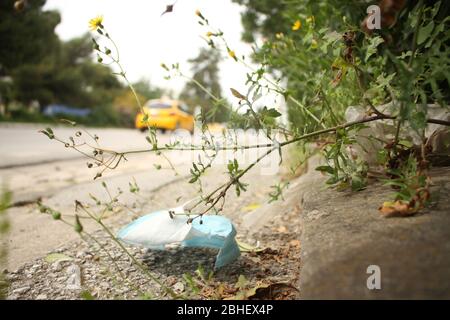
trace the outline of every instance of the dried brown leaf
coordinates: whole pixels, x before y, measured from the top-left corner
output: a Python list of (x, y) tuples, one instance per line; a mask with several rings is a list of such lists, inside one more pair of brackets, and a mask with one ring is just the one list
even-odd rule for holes
[(233, 88), (230, 88), (230, 90), (233, 95), (234, 96), (239, 99), (244, 100), (246, 100), (246, 97), (240, 93), (240, 92)]
[(300, 246), (300, 241), (298, 240), (291, 240), (289, 243), (289, 244), (291, 247), (295, 247), (299, 248)]
[(285, 283), (272, 283), (274, 284), (260, 286), (260, 287), (256, 289), (254, 294), (248, 297), (249, 300), (269, 300), (279, 298), (282, 296), (290, 295), (298, 292), (299, 290), (293, 286), (289, 284)]
[(411, 207), (408, 202), (398, 200), (394, 202), (384, 202), (382, 206), (379, 209), (380, 213), (386, 217), (403, 216), (409, 216), (414, 214), (417, 212), (417, 208)]

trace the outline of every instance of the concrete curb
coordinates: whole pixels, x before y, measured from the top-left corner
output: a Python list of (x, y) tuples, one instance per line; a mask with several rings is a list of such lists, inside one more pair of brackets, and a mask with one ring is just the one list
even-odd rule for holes
[[(365, 190), (355, 193), (323, 189), (324, 177), (318, 172), (314, 172), (314, 165), (310, 165), (311, 170), (301, 184), (303, 204), (301, 246), (301, 268), (299, 286), (302, 299), (450, 299), (450, 201), (450, 168), (439, 168), (432, 171), (434, 186), (432, 191), (436, 197), (431, 207), (422, 213), (412, 217), (402, 218), (385, 218), (380, 215), (377, 209), (383, 201), (388, 200), (393, 191), (379, 184), (371, 185)], [(379, 266), (381, 273), (381, 289), (368, 290), (367, 282), (372, 273), (368, 273), (367, 268), (372, 265)]]
[[(313, 169), (322, 163), (320, 157), (314, 156), (308, 162), (308, 172), (293, 181), (284, 195), (285, 200), (263, 205), (252, 213), (244, 216), (241, 226), (248, 230), (249, 234), (255, 234), (263, 227), (300, 205), (301, 211), (300, 239), (301, 243), (300, 279), (296, 286), (300, 289), (301, 299), (450, 299), (450, 198), (450, 168), (439, 168), (432, 170), (434, 200), (430, 207), (416, 216), (401, 218), (384, 218), (378, 211), (378, 207), (392, 195), (392, 190), (377, 182), (361, 192), (341, 192), (327, 188), (325, 182), (327, 177)], [(381, 289), (368, 290), (367, 282), (372, 273), (368, 273), (368, 266), (379, 266), (381, 274)]]

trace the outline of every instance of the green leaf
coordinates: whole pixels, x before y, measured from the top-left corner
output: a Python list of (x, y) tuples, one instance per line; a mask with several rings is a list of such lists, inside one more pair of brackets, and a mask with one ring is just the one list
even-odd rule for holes
[(354, 191), (359, 191), (365, 188), (366, 187), (366, 183), (365, 182), (361, 177), (357, 176), (352, 176), (351, 183), (351, 190)]
[(384, 185), (389, 186), (395, 186), (403, 188), (407, 186), (406, 185), (404, 182), (401, 182), (393, 180), (389, 180), (385, 182)]
[(435, 17), (439, 10), (441, 5), (441, 1), (438, 1), (434, 6), (431, 11), (431, 19), (433, 19)]
[(403, 60), (404, 59), (411, 56), (412, 55), (412, 51), (405, 51), (407, 52), (402, 52), (401, 56), (398, 57), (398, 58)]
[(332, 185), (338, 182), (340, 180), (335, 176), (332, 177), (325, 182), (327, 184)]
[(280, 114), (276, 109), (272, 108), (271, 109), (267, 109), (264, 113), (264, 115), (269, 117), (276, 118), (281, 116), (281, 112)]
[(60, 121), (68, 124), (72, 126), (76, 126), (77, 124), (76, 122), (66, 119), (60, 119)]
[(247, 243), (236, 240), (237, 243), (241, 252), (260, 252), (265, 250), (265, 248), (261, 248), (254, 246), (251, 245)]
[(78, 215), (76, 213), (75, 215), (75, 220), (74, 229), (77, 233), (81, 233), (83, 231), (83, 227), (81, 223)]
[(59, 261), (69, 261), (73, 260), (73, 258), (67, 255), (60, 253), (50, 253), (45, 257), (45, 261), (49, 263), (53, 263)]
[(80, 293), (80, 297), (85, 300), (95, 300), (94, 296), (89, 292), (90, 291), (85, 290)]
[(417, 44), (420, 45), (426, 41), (430, 36), (434, 28), (434, 23), (432, 20), (429, 24), (424, 27), (421, 27), (419, 30), (417, 40)]
[(334, 174), (335, 172), (334, 168), (330, 166), (318, 166), (320, 167), (316, 167), (315, 170), (318, 171), (325, 172), (330, 174)]
[(154, 299), (154, 298), (152, 294), (147, 292), (147, 293), (142, 294), (144, 295), (139, 296), (139, 300), (150, 300)]
[(44, 134), (50, 139), (54, 139), (55, 137), (52, 129), (51, 128), (47, 128), (44, 130), (40, 130), (39, 132)]
[(377, 46), (384, 42), (384, 39), (378, 36), (376, 37), (372, 37), (367, 48), (365, 59), (366, 63), (370, 57), (377, 52)]
[(410, 148), (414, 145), (413, 144), (411, 141), (405, 140), (400, 140), (398, 143), (401, 145), (406, 146), (404, 147)]
[(245, 276), (244, 275), (240, 275), (236, 284), (236, 287), (242, 290), (243, 289), (245, 288), (248, 283), (248, 282)]
[(413, 129), (422, 129), (426, 127), (427, 122), (426, 115), (424, 112), (420, 111), (418, 112), (414, 112), (410, 117), (410, 123)]
[(193, 183), (197, 181), (198, 180), (198, 176), (196, 176), (192, 177), (189, 181), (189, 183)]
[(186, 273), (182, 275), (185, 281), (188, 286), (194, 293), (198, 293), (200, 290), (196, 284), (193, 278), (190, 274)]

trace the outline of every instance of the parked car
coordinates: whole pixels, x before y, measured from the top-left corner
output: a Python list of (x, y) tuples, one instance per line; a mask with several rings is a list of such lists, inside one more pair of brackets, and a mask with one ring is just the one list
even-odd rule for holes
[(81, 109), (68, 106), (65, 105), (53, 104), (45, 107), (43, 113), (44, 115), (48, 116), (67, 115), (79, 117), (84, 117), (88, 116), (91, 112), (91, 110), (89, 109)]
[(160, 129), (164, 132), (167, 130), (175, 130), (181, 128), (193, 133), (194, 129), (194, 117), (191, 113), (187, 105), (181, 101), (168, 99), (149, 100), (143, 107), (144, 111), (148, 116), (146, 121), (144, 121), (144, 112), (139, 112), (136, 117), (135, 124), (136, 128), (142, 131), (146, 130), (150, 126)]

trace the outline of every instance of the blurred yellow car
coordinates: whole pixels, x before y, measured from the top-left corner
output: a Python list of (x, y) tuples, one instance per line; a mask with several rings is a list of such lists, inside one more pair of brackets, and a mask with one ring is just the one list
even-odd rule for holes
[(144, 111), (148, 116), (146, 121), (144, 121), (144, 113), (140, 112), (136, 115), (135, 124), (136, 128), (142, 131), (146, 130), (149, 126), (154, 127), (163, 131), (169, 130), (184, 129), (193, 133), (194, 129), (194, 116), (191, 114), (187, 105), (181, 101), (177, 100), (163, 99), (149, 100), (143, 107)]

